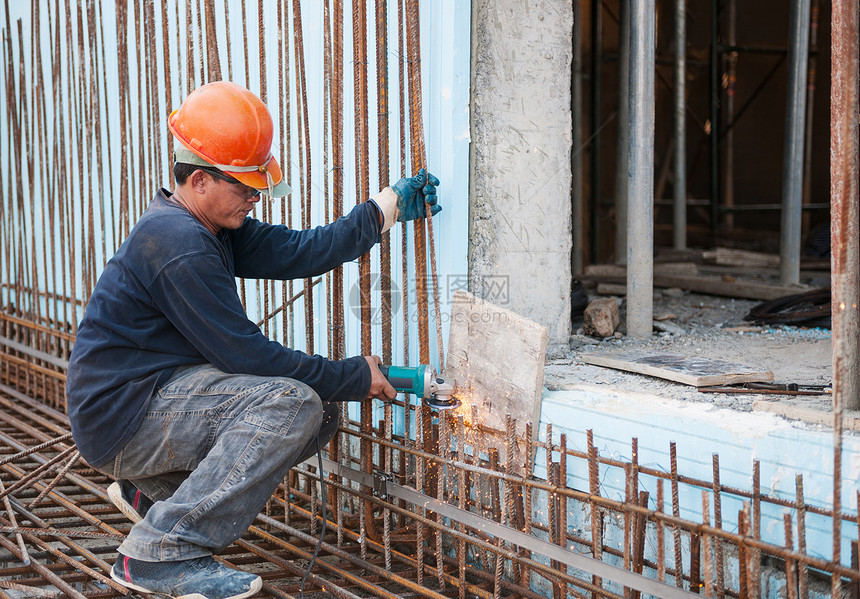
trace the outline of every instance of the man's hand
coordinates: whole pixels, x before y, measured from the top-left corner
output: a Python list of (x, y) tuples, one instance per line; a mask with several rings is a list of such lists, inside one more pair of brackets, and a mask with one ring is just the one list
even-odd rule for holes
[(425, 205), (430, 205), (431, 215), (437, 214), (442, 208), (437, 205), (436, 188), (440, 183), (438, 178), (428, 173), (424, 169), (420, 169), (414, 177), (402, 178), (391, 187), (398, 196), (397, 205), (399, 210), (398, 221), (403, 222), (425, 217), (426, 212)]
[(396, 397), (397, 393), (394, 388), (382, 374), (378, 367), (382, 362), (379, 356), (373, 355), (371, 356), (364, 356), (368, 363), (371, 373), (371, 384), (367, 399), (372, 399), (376, 398), (384, 400), (392, 400)]

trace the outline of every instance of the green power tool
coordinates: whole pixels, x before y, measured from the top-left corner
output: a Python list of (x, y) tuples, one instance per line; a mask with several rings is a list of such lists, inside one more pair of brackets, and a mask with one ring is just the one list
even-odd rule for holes
[(422, 398), (425, 405), (434, 409), (441, 410), (453, 409), (460, 406), (462, 402), (453, 396), (456, 388), (455, 380), (436, 374), (432, 366), (428, 365), (421, 365), (414, 367), (405, 367), (389, 365), (380, 365), (380, 370), (389, 382), (398, 392), (414, 394)]

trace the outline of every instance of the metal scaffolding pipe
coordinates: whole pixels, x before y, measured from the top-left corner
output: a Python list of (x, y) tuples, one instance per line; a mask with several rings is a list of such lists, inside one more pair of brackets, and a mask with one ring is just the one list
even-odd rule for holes
[(720, 70), (720, 52), (719, 41), (721, 0), (712, 0), (711, 9), (711, 40), (709, 74), (709, 128), (707, 132), (709, 139), (709, 181), (711, 212), (711, 231), (715, 240), (719, 232), (720, 227), (719, 162), (719, 147), (720, 133), (719, 121), (721, 90), (719, 74)]
[(626, 265), (628, 196), (628, 148), (629, 126), (629, 86), (630, 64), (630, 0), (619, 0), (618, 56), (618, 106), (617, 129), (615, 187), (616, 232), (615, 239), (615, 258), (617, 263)]
[(686, 166), (686, 131), (685, 110), (686, 80), (686, 0), (675, 0), (675, 46), (674, 69), (674, 135), (675, 139), (674, 168), (673, 239), (673, 247), (678, 250), (685, 249), (687, 244), (686, 233), (686, 226), (687, 218), (686, 211), (687, 189)]
[(806, 109), (805, 111), (809, 36), (810, 0), (794, 0), (791, 7), (790, 20), (788, 64), (788, 93), (785, 123), (785, 139), (783, 169), (783, 202), (780, 251), (781, 256), (780, 277), (783, 284), (799, 284), (803, 182), (803, 159)]
[(831, 144), (830, 148), (831, 200), (832, 335), (834, 408), (860, 409), (860, 388), (856, 376), (860, 354), (860, 319), (857, 314), (860, 300), (860, 248), (858, 226), (858, 116), (860, 101), (858, 92), (858, 0), (834, 0), (832, 11), (831, 118)]
[(572, 54), (572, 72), (571, 89), (572, 111), (572, 153), (571, 158), (572, 190), (572, 270), (574, 274), (582, 273), (584, 268), (584, 248), (583, 239), (584, 223), (583, 218), (584, 212), (583, 199), (583, 173), (582, 152), (583, 148), (582, 87), (583, 68), (582, 61), (582, 0), (573, 0)]
[(644, 0), (631, 4), (630, 20), (631, 26), (630, 44), (629, 145), (628, 212), (627, 325), (628, 335), (635, 337), (649, 337), (652, 332), (653, 308), (653, 216), (655, 100), (654, 96), (656, 23), (655, 0)]
[(590, 261), (597, 264), (600, 260), (600, 146), (600, 127), (601, 77), (602, 55), (602, 0), (592, 0), (591, 7), (591, 35), (592, 39), (591, 74), (591, 112), (590, 116), (591, 126), (591, 149), (590, 176), (591, 194), (590, 217)]

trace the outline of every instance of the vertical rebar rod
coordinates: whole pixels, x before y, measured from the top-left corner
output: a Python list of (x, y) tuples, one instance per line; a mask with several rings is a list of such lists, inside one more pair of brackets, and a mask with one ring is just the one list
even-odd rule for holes
[[(680, 512), (677, 459), (676, 443), (670, 442), (670, 467), (671, 487), (672, 513), (675, 518), (680, 518)], [(675, 583), (678, 588), (683, 588), (683, 567), (681, 551), (681, 533), (680, 528), (677, 524), (673, 524), (673, 544), (675, 579)]]
[[(533, 449), (532, 440), (532, 423), (528, 422), (525, 427), (525, 439), (526, 445), (524, 453), (524, 475), (528, 480), (534, 477), (534, 461), (532, 458)], [(524, 513), (525, 519), (523, 530), (526, 534), (531, 534), (532, 530), (532, 488), (527, 485), (522, 489), (524, 506)], [(526, 587), (531, 588), (531, 570), (523, 566), (522, 573), (523, 582)], [(531, 552), (527, 549), (523, 549), (522, 552), (525, 557), (531, 558)]]
[[(712, 560), (711, 541), (710, 537), (707, 533), (703, 533), (702, 538), (702, 545), (704, 576), (704, 595), (709, 598), (713, 596), (712, 586)], [(702, 490), (702, 522), (705, 526), (709, 526), (710, 515), (709, 496), (707, 490)]]
[(686, 122), (685, 118), (686, 96), (686, 0), (674, 0), (675, 10), (675, 45), (674, 68), (674, 90), (673, 99), (674, 117), (673, 121), (675, 142), (674, 149), (673, 245), (676, 250), (682, 250), (686, 248), (686, 226), (687, 222), (686, 207), (687, 184), (686, 173)]
[[(833, 432), (834, 438), (832, 560), (838, 564), (841, 560), (841, 491), (843, 410), (860, 408), (860, 389), (855, 376), (858, 360), (858, 318), (860, 255), (858, 248), (858, 129), (860, 106), (858, 99), (858, 35), (860, 31), (858, 27), (858, 0), (834, 0), (832, 5), (831, 114), (831, 257), (833, 338)], [(841, 577), (833, 574), (831, 596), (839, 597), (841, 590)]]
[[(386, 0), (376, 0), (376, 60), (378, 119), (377, 131), (378, 171), (378, 185), (381, 190), (389, 184), (389, 102), (388, 79), (388, 17)], [(379, 277), (381, 293), (380, 297), (382, 354), (383, 363), (392, 364), (392, 303), (391, 280), (391, 232), (388, 230), (383, 233), (379, 251), (380, 261), (380, 272)]]
[[(742, 543), (738, 543), (737, 549), (738, 561), (738, 594), (741, 599), (749, 599), (748, 589), (749, 583), (749, 549)], [(738, 532), (741, 537), (749, 536), (750, 528), (748, 509), (748, 503), (744, 502), (743, 507), (738, 513)]]
[[(451, 443), (450, 422), (449, 413), (445, 411), (440, 414), (438, 430), (439, 448), (438, 455), (445, 457), (450, 457), (450, 447)], [(436, 570), (438, 582), (440, 589), (445, 589), (444, 570), (443, 545), (442, 526), (434, 527), (435, 539), (435, 548)], [(451, 469), (441, 464), (438, 467), (438, 472), (436, 488), (436, 498), (441, 501), (446, 501), (445, 492), (445, 472), (451, 473)], [(441, 518), (438, 514), (434, 514), (434, 520), (441, 523)]]
[(645, 0), (631, 4), (630, 65), (630, 100), (628, 205), (627, 332), (631, 337), (646, 338), (652, 334), (653, 310), (653, 233), (654, 137), (655, 103), (654, 94), (656, 23), (656, 11), (655, 0)]
[[(505, 472), (510, 475), (514, 475), (516, 460), (516, 422), (509, 412), (505, 417), (505, 447), (506, 457)], [(506, 506), (507, 520), (502, 520), (502, 523), (510, 527), (515, 527), (516, 518), (515, 499), (515, 484), (511, 481), (505, 481), (504, 498)], [(511, 568), (514, 573), (514, 578), (516, 578), (517, 565), (512, 560)]]
[[(632, 560), (632, 554), (631, 550), (632, 544), (631, 537), (632, 539), (633, 516), (628, 509), (623, 511), (623, 546), (622, 565), (625, 570), (631, 570)], [(629, 505), (634, 503), (635, 493), (633, 489), (632, 476), (632, 468), (630, 464), (625, 464), (625, 495), (624, 504)], [(630, 599), (631, 595), (631, 589), (625, 585), (623, 592), (625, 598)]]
[[(796, 563), (794, 559), (790, 558), (785, 558), (786, 588), (786, 595), (787, 599), (798, 599), (797, 582)], [(791, 516), (787, 513), (783, 515), (785, 539), (785, 547), (789, 550), (793, 550), (792, 529)], [(835, 579), (839, 579), (839, 574), (830, 574)]]
[(860, 361), (860, 316), (857, 311), (860, 295), (860, 232), (858, 228), (858, 197), (858, 114), (860, 110), (860, 97), (858, 93), (858, 13), (860, 0), (835, 0), (832, 4), (832, 31), (830, 149), (831, 241), (833, 389), (835, 411), (843, 409), (860, 410), (860, 383), (855, 375)]
[(795, 0), (791, 3), (788, 60), (787, 105), (785, 121), (785, 140), (784, 147), (780, 259), (780, 277), (783, 284), (799, 284), (800, 268), (802, 196), (803, 192), (803, 159), (806, 109), (805, 111), (809, 37), (810, 0)]
[[(761, 472), (760, 464), (759, 460), (754, 460), (753, 465), (753, 486), (751, 536), (757, 540), (761, 539), (761, 488), (760, 484)], [(750, 560), (751, 562), (751, 582), (750, 587), (751, 591), (750, 595), (751, 599), (758, 599), (761, 587), (760, 582), (761, 578), (760, 573), (760, 550), (752, 547)]]
[[(714, 526), (718, 529), (722, 529), (721, 492), (719, 458), (718, 454), (713, 454), (712, 459), (714, 507)], [(717, 589), (717, 595), (721, 599), (725, 596), (724, 575), (724, 564), (722, 540), (715, 538), (715, 566)]]
[[(459, 599), (465, 599), (466, 587), (466, 573), (467, 551), (465, 540), (461, 538), (458, 541), (457, 549), (459, 584)], [(458, 506), (462, 511), (468, 509), (468, 500), (469, 490), (466, 479), (466, 470), (462, 468), (457, 468), (458, 478), (457, 484)], [(465, 429), (465, 420), (461, 413), (457, 418), (457, 435), (458, 459), (468, 464), (468, 459), (466, 454)], [(462, 533), (466, 532), (465, 526), (460, 522), (457, 529)]]
[[(602, 512), (596, 503), (592, 501), (589, 507), (591, 525), (592, 547), (592, 556), (599, 561), (602, 557), (603, 547), (602, 524)], [(592, 496), (599, 496), (599, 469), (598, 452), (593, 441), (593, 430), (587, 429), (587, 444), (589, 460), (589, 489)], [(592, 584), (596, 587), (602, 587), (602, 581), (599, 576), (593, 575), (592, 580)], [(598, 595), (595, 591), (592, 595), (592, 599), (597, 599)]]
[(616, 227), (615, 234), (615, 262), (619, 264), (627, 264), (628, 212), (628, 169), (629, 159), (628, 148), (630, 137), (630, 104), (629, 100), (630, 90), (631, 4), (630, 0), (619, 0), (618, 47), (618, 101), (616, 151), (615, 194)]
[(582, 147), (583, 143), (583, 101), (582, 86), (583, 74), (582, 51), (582, 5), (585, 0), (573, 0), (571, 100), (572, 106), (571, 166), (572, 188), (571, 192), (572, 214), (572, 273), (577, 274), (583, 272), (584, 264), (584, 220), (583, 191), (584, 187)]
[[(804, 555), (806, 552), (806, 526), (805, 522), (806, 506), (804, 497), (803, 482), (803, 476), (800, 474), (796, 474), (796, 503), (795, 508), (797, 516), (798, 546), (798, 551)], [(808, 569), (805, 562), (800, 562), (798, 571), (799, 579), (799, 593), (800, 599), (808, 599)]]
[[(568, 538), (568, 498), (562, 495), (558, 499), (559, 504), (558, 511), (560, 522), (560, 533), (559, 537), (560, 545), (567, 549), (569, 545)], [(568, 470), (567, 461), (567, 437), (564, 433), (560, 435), (559, 470), (559, 485), (564, 488), (568, 488), (567, 474)], [(565, 598), (568, 596), (568, 584), (562, 580), (561, 585), (561, 596)], [(567, 566), (564, 566), (564, 572), (569, 573)]]

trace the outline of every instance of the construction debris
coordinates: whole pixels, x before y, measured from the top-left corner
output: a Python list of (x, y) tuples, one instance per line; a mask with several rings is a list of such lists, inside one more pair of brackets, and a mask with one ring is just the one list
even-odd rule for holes
[(584, 333), (595, 337), (606, 338), (613, 336), (620, 322), (620, 318), (618, 304), (616, 300), (612, 298), (601, 298), (590, 301), (584, 312), (583, 323)]
[(750, 382), (772, 381), (774, 377), (773, 373), (738, 364), (734, 364), (720, 360), (666, 353), (635, 351), (606, 354), (588, 354), (581, 356), (582, 362), (657, 377), (697, 387), (702, 387)]

